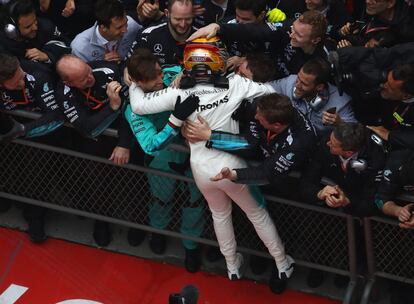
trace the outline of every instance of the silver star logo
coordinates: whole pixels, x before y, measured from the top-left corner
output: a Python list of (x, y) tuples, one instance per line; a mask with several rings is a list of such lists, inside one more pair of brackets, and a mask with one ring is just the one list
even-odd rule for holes
[(156, 53), (160, 53), (162, 50), (162, 45), (158, 43), (154, 45), (154, 52)]

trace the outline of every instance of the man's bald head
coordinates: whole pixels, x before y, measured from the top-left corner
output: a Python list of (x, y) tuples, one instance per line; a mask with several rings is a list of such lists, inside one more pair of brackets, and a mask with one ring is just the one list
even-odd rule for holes
[(74, 55), (69, 54), (61, 57), (61, 59), (57, 62), (56, 66), (56, 70), (58, 74), (65, 84), (71, 87), (80, 89), (84, 89), (94, 86), (95, 80), (93, 76), (91, 67), (88, 64), (78, 57)]

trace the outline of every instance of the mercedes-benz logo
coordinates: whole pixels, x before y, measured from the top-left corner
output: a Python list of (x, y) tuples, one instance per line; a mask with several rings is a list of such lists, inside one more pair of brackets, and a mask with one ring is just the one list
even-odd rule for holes
[(162, 50), (162, 45), (158, 43), (154, 45), (154, 50), (156, 53), (160, 53)]

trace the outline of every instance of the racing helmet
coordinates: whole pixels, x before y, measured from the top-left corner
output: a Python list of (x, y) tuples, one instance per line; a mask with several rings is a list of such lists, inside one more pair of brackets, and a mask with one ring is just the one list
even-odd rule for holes
[(195, 76), (220, 75), (224, 74), (226, 69), (226, 62), (228, 55), (225, 45), (220, 40), (218, 37), (213, 37), (209, 39), (201, 38), (193, 40), (185, 45), (183, 61), (185, 70), (189, 73), (191, 73)]

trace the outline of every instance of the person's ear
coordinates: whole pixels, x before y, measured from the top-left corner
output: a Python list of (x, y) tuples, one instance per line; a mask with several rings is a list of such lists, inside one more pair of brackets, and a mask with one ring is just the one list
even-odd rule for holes
[(323, 83), (319, 84), (315, 87), (315, 88), (318, 93), (324, 91), (325, 89), (325, 84)]
[(260, 23), (264, 20), (266, 15), (266, 11), (262, 11), (257, 18)]
[(131, 79), (136, 85), (142, 89), (145, 87), (145, 82), (139, 80), (135, 80), (135, 79), (131, 77)]
[(280, 128), (284, 126), (284, 125), (278, 122), (276, 122), (272, 124), (271, 127), (271, 131), (277, 132), (281, 129)]
[(106, 27), (102, 24), (101, 23), (98, 27), (101, 32), (105, 32), (106, 33), (108, 29), (107, 27)]
[(169, 18), (170, 14), (169, 16), (169, 12), (168, 9), (164, 9), (164, 13), (167, 18)]
[(395, 7), (396, 3), (396, 0), (389, 0), (391, 1), (387, 1), (387, 9), (389, 9)]
[(310, 41), (315, 45), (316, 45), (321, 41), (321, 37), (315, 37), (317, 38), (314, 38)]

